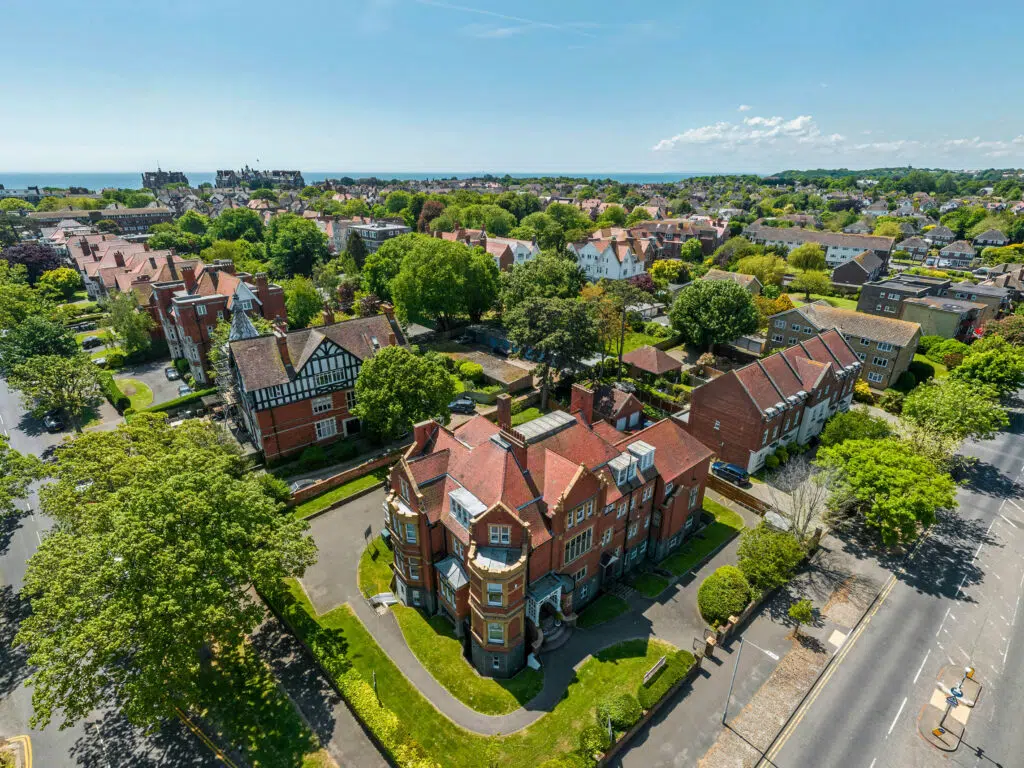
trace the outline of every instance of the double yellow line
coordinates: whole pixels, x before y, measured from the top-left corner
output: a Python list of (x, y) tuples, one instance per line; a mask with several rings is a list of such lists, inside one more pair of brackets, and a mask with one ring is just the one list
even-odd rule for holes
[(180, 708), (174, 707), (177, 714), (184, 724), (214, 753), (217, 758), (231, 768), (239, 768), (239, 766), (233, 761), (190, 719), (185, 714)]
[[(874, 604), (855, 629), (848, 637), (840, 650), (833, 658), (829, 667), (816, 683), (809, 696), (805, 698), (787, 724), (776, 738), (769, 749), (757, 764), (758, 767), (772, 763), (838, 668), (896, 585), (897, 581), (897, 574), (892, 574), (874, 600)], [(910, 557), (911, 561), (918, 550), (916, 546)]]
[[(33, 760), (33, 755), (32, 751), (31, 740), (28, 735), (18, 735), (20, 736), (11, 737), (6, 741), (9, 743), (22, 743), (23, 751), (25, 758), (25, 768), (32, 768)], [(0, 747), (2, 747), (4, 743), (0, 742)]]

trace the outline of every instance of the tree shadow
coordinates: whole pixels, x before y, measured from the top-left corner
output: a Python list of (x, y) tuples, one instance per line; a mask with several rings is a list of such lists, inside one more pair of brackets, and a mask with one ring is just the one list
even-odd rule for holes
[(21, 621), (29, 614), (29, 601), (25, 599), (8, 584), (0, 588), (0, 698), (4, 697), (21, 685), (31, 672), (27, 663), (28, 651), (24, 646), (13, 646), (14, 638), (18, 631)]
[(77, 739), (70, 752), (77, 765), (93, 768), (178, 768), (222, 768), (223, 763), (178, 720), (169, 722), (153, 733), (147, 733), (131, 724), (116, 711), (107, 711), (102, 716), (85, 722), (85, 734)]
[[(37, 437), (46, 433), (47, 431), (43, 423), (42, 419), (37, 418), (28, 412), (24, 412), (18, 422), (17, 428), (28, 436)], [(66, 425), (66, 431), (71, 432), (70, 426)]]
[(15, 533), (21, 526), (20, 520), (28, 513), (20, 510), (8, 515), (0, 514), (0, 556), (7, 553)]
[(1009, 477), (992, 464), (978, 460), (960, 463), (956, 469), (955, 478), (963, 483), (964, 487), (976, 493), (997, 498), (1004, 498), (1019, 497), (1024, 495), (1024, 485)]

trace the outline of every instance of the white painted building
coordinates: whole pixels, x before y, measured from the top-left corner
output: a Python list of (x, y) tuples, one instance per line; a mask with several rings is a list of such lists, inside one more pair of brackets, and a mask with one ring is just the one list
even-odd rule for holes
[(649, 241), (630, 238), (620, 240), (614, 238), (605, 240), (591, 240), (584, 243), (571, 243), (566, 246), (576, 258), (578, 264), (590, 281), (597, 281), (603, 278), (612, 280), (627, 279), (644, 272), (645, 253), (650, 246)]

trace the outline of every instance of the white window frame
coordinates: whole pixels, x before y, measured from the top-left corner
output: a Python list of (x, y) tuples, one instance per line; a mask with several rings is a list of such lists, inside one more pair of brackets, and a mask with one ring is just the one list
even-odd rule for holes
[(873, 359), (872, 364), (878, 367), (887, 368), (888, 364), (888, 359), (876, 356)]
[(328, 439), (337, 435), (337, 419), (333, 417), (331, 418), (314, 422), (316, 441), (320, 441)]
[(638, 532), (639, 526), (638, 522), (633, 522), (635, 523), (630, 524), (627, 535), (628, 538), (632, 538)]
[(590, 527), (566, 542), (563, 551), (563, 564), (568, 565), (586, 554), (592, 549), (593, 543), (593, 527)]
[(875, 372), (870, 372), (866, 375), (868, 380), (873, 383), (880, 383), (885, 380), (883, 375)]
[(627, 511), (627, 502), (624, 498), (619, 504), (618, 511), (616, 517), (621, 518), (625, 516)]
[(333, 408), (333, 402), (332, 397), (325, 397), (315, 398), (311, 401), (312, 413), (315, 415), (328, 412)]
[(689, 509), (693, 510), (692, 509), (696, 507), (698, 500), (700, 488), (699, 486), (695, 486), (690, 489), (689, 502)]
[(410, 559), (407, 561), (408, 569), (408, 574), (410, 579), (418, 580), (421, 578), (420, 573), (420, 564), (418, 559)]
[(356, 397), (355, 390), (349, 390), (345, 392), (346, 403), (346, 407), (349, 412), (352, 412), (356, 404)]
[(400, 494), (404, 500), (409, 501), (410, 499), (410, 487), (405, 477), (400, 477)]
[(418, 527), (415, 523), (405, 522), (404, 539), (407, 543), (413, 544), (418, 543)]
[[(505, 645), (505, 636), (504, 627), (501, 623), (495, 622), (488, 622), (487, 629), (487, 643), (490, 645)], [(496, 635), (500, 635), (499, 639), (495, 639)], [(494, 632), (496, 628), (498, 632)]]
[(644, 488), (642, 498), (645, 502), (651, 498), (653, 494), (653, 485), (649, 485)]
[(888, 352), (893, 351), (894, 347), (891, 343), (883, 342), (878, 342), (877, 347), (879, 352)]
[(489, 525), (489, 543), (492, 545), (510, 545), (511, 526), (507, 525)]
[(606, 546), (611, 543), (612, 538), (613, 534), (613, 528), (609, 527), (604, 532), (602, 536), (601, 543), (602, 546)]
[(714, 430), (720, 430), (721, 424), (720, 425), (720, 420), (715, 420), (714, 424), (713, 426)]
[(499, 607), (504, 605), (504, 594), (503, 585), (500, 583), (488, 582), (486, 588), (488, 606), (497, 606)]
[(670, 481), (665, 484), (663, 498), (668, 498), (671, 494), (674, 488), (674, 483)]
[(197, 316), (205, 316), (207, 313), (207, 307), (203, 304), (196, 304), (196, 310)]

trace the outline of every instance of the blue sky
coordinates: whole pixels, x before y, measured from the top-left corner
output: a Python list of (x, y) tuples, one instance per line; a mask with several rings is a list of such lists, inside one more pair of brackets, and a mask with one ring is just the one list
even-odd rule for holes
[(0, 51), (8, 64), (0, 84), (0, 171), (124, 171), (155, 167), (201, 170), (250, 164), (308, 170), (577, 172), (772, 171), (788, 168), (899, 165), (967, 168), (1024, 166), (1024, 88), (1019, 59), (1024, 4), (1017, 0), (987, 0), (981, 3), (905, 0), (735, 2), (562, 0), (354, 0), (271, 2), (260, 0), (49, 0), (4, 0)]

